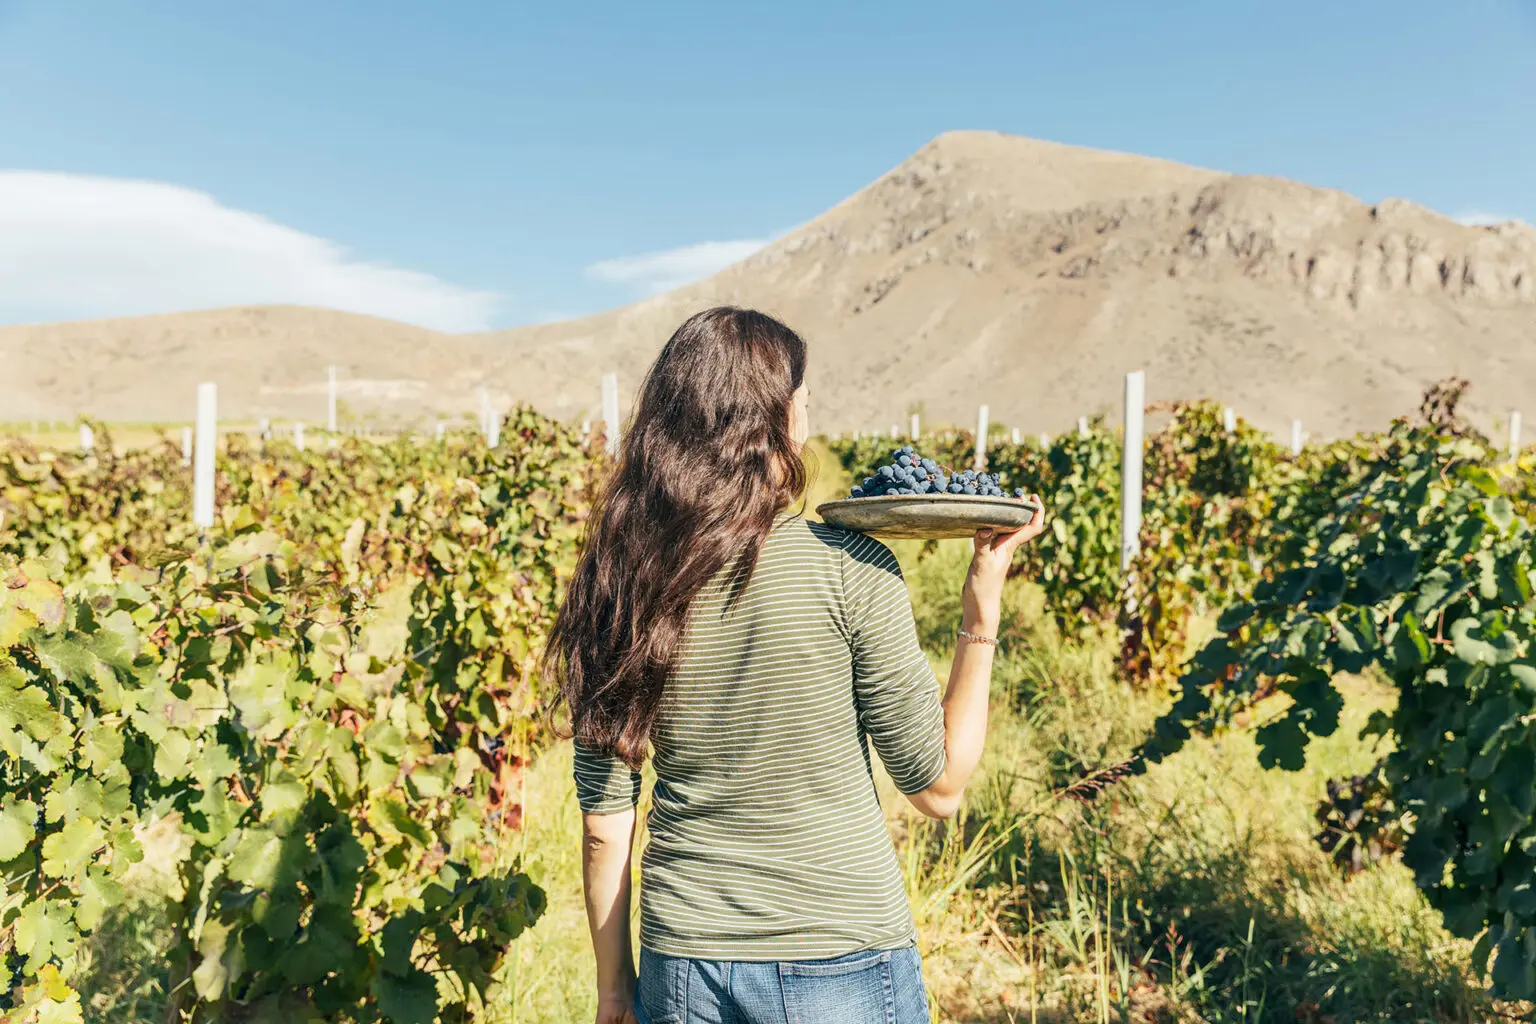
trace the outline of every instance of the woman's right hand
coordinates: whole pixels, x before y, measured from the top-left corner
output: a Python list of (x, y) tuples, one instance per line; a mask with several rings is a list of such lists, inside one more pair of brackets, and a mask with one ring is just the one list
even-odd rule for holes
[(596, 1012), (595, 1024), (639, 1024), (631, 1003), (624, 1001), (606, 1001), (600, 1000)]
[(1037, 538), (1044, 530), (1046, 519), (1045, 507), (1038, 494), (1031, 494), (1028, 500), (1040, 509), (1040, 513), (1026, 526), (1010, 531), (987, 529), (977, 530), (973, 540), (973, 557), (962, 593), (963, 612), (969, 627), (977, 628), (994, 635), (998, 625), (1002, 589), (1015, 552), (1024, 544)]

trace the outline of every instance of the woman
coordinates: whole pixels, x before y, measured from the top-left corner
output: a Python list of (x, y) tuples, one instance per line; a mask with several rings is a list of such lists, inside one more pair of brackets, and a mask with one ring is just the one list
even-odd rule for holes
[[(907, 800), (933, 818), (953, 815), (981, 755), (1001, 591), (1010, 559), (1040, 528), (976, 535), (956, 654), (943, 701), (917, 639), (908, 596), (896, 561), (884, 544), (789, 514), (807, 484), (800, 452), (808, 434), (805, 343), (789, 328), (762, 313), (719, 307), (692, 316), (670, 339), (646, 377), (616, 471), (592, 522), (546, 655), (570, 712), (576, 747), (575, 776), (584, 819), (584, 884), (598, 971), (598, 1024), (684, 1024), (724, 1020), (746, 1024), (926, 1024), (929, 1016), (911, 914), (871, 774), (866, 736)], [(630, 863), (642, 761), (650, 754), (657, 775), (642, 870), (639, 968), (636, 974), (629, 929)]]

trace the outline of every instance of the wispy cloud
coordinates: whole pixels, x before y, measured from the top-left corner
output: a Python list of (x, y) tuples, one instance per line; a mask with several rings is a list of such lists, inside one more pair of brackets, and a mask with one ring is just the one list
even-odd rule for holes
[(363, 260), (334, 242), (285, 226), (261, 215), (225, 206), (208, 194), (166, 183), (47, 172), (0, 171), (0, 323), (131, 315), (258, 303), (308, 304), (379, 316), (447, 331), (488, 329), (501, 300), (497, 294), (461, 288), (429, 274)]
[(1491, 212), (1484, 210), (1471, 210), (1455, 215), (1453, 219), (1465, 225), (1472, 226), (1489, 226), (1512, 221), (1517, 222), (1522, 222), (1520, 218), (1510, 215)]
[(608, 283), (629, 285), (649, 294), (665, 292), (708, 276), (755, 253), (770, 243), (771, 238), (710, 241), (632, 256), (603, 260), (585, 267), (585, 274), (591, 279)]

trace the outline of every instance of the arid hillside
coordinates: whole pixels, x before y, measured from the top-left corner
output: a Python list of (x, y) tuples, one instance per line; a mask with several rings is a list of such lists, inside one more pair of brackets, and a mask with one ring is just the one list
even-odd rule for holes
[(1486, 424), (1531, 400), (1536, 370), (1536, 230), (1518, 223), (1472, 228), (1400, 199), (1369, 205), (1345, 194), (1274, 178), (1230, 175), (1157, 160), (988, 133), (942, 135), (875, 183), (748, 259), (694, 285), (593, 317), (484, 335), (450, 336), (351, 314), (287, 307), (236, 309), (87, 323), (0, 328), (0, 419), (66, 418), (82, 412), (113, 419), (186, 419), (197, 379), (219, 380), (223, 410), (232, 416), (323, 419), (325, 365), (339, 364), (348, 407), (381, 419), (470, 411), (483, 384), (502, 402), (521, 399), (572, 417), (597, 414), (600, 372), (617, 370), (626, 396), (672, 328), (692, 310), (729, 301), (780, 314), (811, 341), (813, 399), (819, 426), (835, 431), (888, 426), (916, 408), (931, 422), (970, 422), (979, 401), (989, 403), (994, 419), (1033, 431), (1065, 429), (1083, 413), (1114, 412), (1124, 371), (1145, 368), (1150, 399), (1217, 396), (1260, 425), (1279, 431), (1297, 416), (1314, 435), (1375, 427), (1414, 407), (1426, 384), (1453, 373), (1473, 380), (1469, 410)]

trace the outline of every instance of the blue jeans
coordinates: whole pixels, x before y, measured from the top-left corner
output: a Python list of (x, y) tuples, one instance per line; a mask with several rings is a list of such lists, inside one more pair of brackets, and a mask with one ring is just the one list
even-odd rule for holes
[(929, 1024), (930, 1018), (920, 956), (911, 946), (899, 949), (865, 951), (833, 959), (790, 962), (708, 961), (664, 956), (641, 948), (635, 1013), (642, 1024)]

